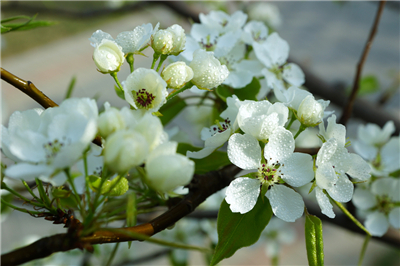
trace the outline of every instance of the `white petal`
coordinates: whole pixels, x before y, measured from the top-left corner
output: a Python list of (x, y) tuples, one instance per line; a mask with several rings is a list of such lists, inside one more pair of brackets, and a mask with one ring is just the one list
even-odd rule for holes
[(269, 200), (274, 214), (279, 218), (285, 221), (289, 222), (293, 222), (297, 219), (301, 217), (304, 211), (304, 203), (302, 197), (298, 193), (291, 189), (283, 185), (274, 185), (267, 191), (266, 196)]
[(381, 151), (382, 160), (382, 164), (385, 170), (390, 173), (399, 169), (400, 169), (400, 138), (398, 137), (392, 137), (389, 141), (389, 142), (384, 145)]
[(37, 132), (29, 131), (20, 132), (22, 131), (16, 131), (13, 135), (9, 135), (10, 142), (9, 149), (10, 152), (19, 159), (23, 161), (34, 162), (42, 162), (46, 161), (46, 156), (45, 149), (42, 147), (47, 143), (47, 139), (41, 134)]
[(399, 229), (400, 227), (400, 207), (396, 207), (390, 212), (388, 218), (389, 218), (389, 222), (394, 228)]
[(252, 72), (243, 70), (239, 71), (238, 70), (234, 71), (230, 71), (229, 76), (225, 79), (226, 80), (222, 83), (228, 85), (236, 89), (239, 89), (244, 87), (250, 83), (252, 81), (253, 77)]
[(278, 127), (269, 138), (269, 142), (266, 145), (264, 149), (264, 156), (267, 161), (271, 159), (274, 161), (282, 161), (292, 156), (294, 150), (295, 144), (293, 136), (291, 132), (282, 127)]
[(231, 136), (228, 142), (227, 152), (229, 158), (232, 163), (239, 167), (243, 169), (249, 170), (256, 169), (260, 166), (261, 160), (261, 148), (257, 140), (253, 136), (246, 134), (242, 135), (237, 133)]
[(47, 167), (47, 165), (40, 164), (38, 165), (34, 165), (26, 163), (19, 163), (7, 167), (5, 171), (5, 175), (12, 178), (22, 179), (26, 181), (34, 180), (35, 178), (40, 176), (43, 175), (51, 175), (54, 170), (54, 169)]
[(229, 138), (231, 134), (231, 130), (229, 128), (222, 132), (218, 132), (213, 136), (205, 140), (205, 147), (219, 147), (223, 145)]
[(319, 187), (323, 189), (327, 189), (333, 186), (337, 181), (337, 176), (331, 164), (327, 163), (321, 165), (319, 165), (316, 171), (316, 182)]
[(260, 183), (257, 179), (243, 178), (237, 178), (231, 182), (226, 191), (226, 195), (225, 199), (228, 204), (230, 204), (230, 208), (232, 212), (239, 212), (242, 214), (246, 213), (253, 209), (257, 201), (258, 196), (260, 192)]
[(369, 179), (371, 175), (370, 176), (371, 169), (370, 165), (364, 161), (361, 157), (355, 154), (349, 154), (351, 163), (351, 168), (346, 173), (350, 175), (351, 177), (356, 179), (360, 181), (364, 181)]
[(339, 202), (346, 202), (350, 201), (353, 195), (354, 186), (352, 182), (344, 175), (339, 175), (339, 178), (335, 185), (330, 188), (327, 189), (327, 191), (331, 197), (335, 200)]
[(329, 200), (329, 199), (323, 192), (323, 190), (317, 187), (315, 188), (316, 192), (316, 197), (319, 207), (320, 205), (321, 211), (321, 212), (330, 218), (334, 218), (335, 217), (335, 213), (333, 211), (333, 207)]
[(363, 158), (369, 161), (371, 161), (376, 158), (378, 152), (378, 148), (376, 147), (359, 140), (357, 140), (352, 143), (354, 145), (352, 145), (357, 154), (361, 155)]
[(291, 63), (285, 65), (283, 70), (282, 77), (290, 84), (296, 86), (300, 86), (304, 84), (305, 80), (305, 76), (303, 72), (300, 67), (297, 64)]
[(387, 177), (384, 177), (373, 182), (371, 186), (371, 191), (374, 195), (383, 196), (388, 196), (392, 199), (396, 197), (397, 196), (398, 198), (399, 191), (394, 191), (398, 189), (398, 187), (396, 181), (396, 179)]
[(378, 212), (374, 212), (370, 214), (366, 218), (365, 222), (365, 226), (368, 231), (374, 236), (378, 236), (379, 237), (384, 235), (387, 231), (389, 227), (389, 224), (387, 219), (383, 213)]
[(366, 210), (373, 207), (377, 205), (377, 202), (375, 196), (368, 190), (357, 187), (354, 192), (354, 194), (352, 200), (353, 204), (358, 208), (364, 210)]
[(281, 176), (284, 181), (290, 185), (295, 187), (299, 187), (304, 185), (312, 181), (314, 177), (313, 165), (313, 161), (311, 155), (302, 153), (293, 153), (291, 156), (283, 160), (282, 160), (280, 169), (283, 175)]
[(286, 61), (288, 57), (289, 53), (289, 47), (288, 43), (279, 36), (278, 33), (275, 32), (268, 36), (268, 37), (266, 41), (265, 42), (266, 49), (268, 52), (268, 54), (271, 59), (272, 64), (278, 65), (279, 66), (283, 65)]
[(186, 156), (189, 158), (200, 159), (204, 158), (208, 156), (212, 153), (218, 148), (216, 147), (206, 147), (202, 149), (201, 150), (192, 152), (193, 151), (187, 151)]
[(284, 126), (288, 119), (289, 111), (289, 109), (282, 103), (276, 102), (278, 103), (274, 103), (268, 110), (267, 114), (277, 113), (278, 115), (279, 121), (278, 125), (280, 126)]

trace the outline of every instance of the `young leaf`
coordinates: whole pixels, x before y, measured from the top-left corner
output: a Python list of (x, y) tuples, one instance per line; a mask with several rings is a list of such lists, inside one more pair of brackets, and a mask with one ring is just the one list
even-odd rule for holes
[[(113, 179), (104, 181), (101, 188), (101, 194), (105, 194), (108, 196), (119, 196), (125, 194), (129, 188), (128, 182), (126, 178), (124, 177), (116, 177)], [(92, 190), (96, 192), (99, 188), (101, 184), (101, 178), (100, 178), (96, 176), (93, 175), (89, 176), (89, 185)]]
[(319, 266), (324, 265), (323, 239), (322, 224), (321, 220), (317, 217), (312, 215), (306, 215), (305, 228), (305, 236), (307, 252), (308, 261), (310, 266)]
[(272, 216), (272, 210), (267, 198), (263, 199), (264, 195), (260, 195), (254, 208), (249, 212), (244, 214), (236, 213), (232, 213), (228, 205), (225, 200), (222, 203), (218, 215), (217, 225), (218, 229), (218, 241), (210, 266), (215, 265), (222, 260), (231, 256), (239, 249), (254, 244), (259, 238), (262, 232), (269, 222), (269, 221)]
[(161, 121), (164, 126), (174, 118), (181, 111), (186, 107), (186, 105), (185, 101), (178, 97), (174, 97), (169, 100), (161, 107), (159, 111), (162, 115), (160, 118)]

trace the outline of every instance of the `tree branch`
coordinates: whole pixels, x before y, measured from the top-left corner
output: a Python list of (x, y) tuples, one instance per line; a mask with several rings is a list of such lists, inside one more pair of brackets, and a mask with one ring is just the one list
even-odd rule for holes
[(364, 49), (359, 62), (357, 65), (356, 75), (355, 75), (351, 94), (344, 109), (341, 117), (339, 123), (345, 125), (350, 117), (353, 107), (356, 96), (359, 90), (359, 83), (361, 76), (362, 70), (370, 49), (374, 38), (376, 34), (380, 19), (383, 9), (385, 5), (386, 1), (380, 1), (380, 2), (374, 22), (371, 29), (370, 34), (365, 45)]
[(111, 233), (107, 228), (101, 229), (89, 236), (81, 237), (77, 236), (75, 231), (71, 230), (64, 234), (59, 234), (43, 238), (29, 245), (0, 256), (2, 265), (18, 265), (33, 260), (46, 257), (56, 252), (72, 250), (78, 248), (82, 249), (84, 248), (88, 249), (94, 244), (121, 242), (137, 240), (139, 239), (129, 236), (129, 232), (151, 236), (171, 226), (191, 212), (208, 197), (224, 187), (228, 186), (235, 176), (241, 169), (233, 165), (229, 165), (219, 170), (210, 172), (202, 175), (195, 175), (188, 186), (189, 192), (182, 200), (170, 209), (158, 217), (147, 223), (132, 227), (120, 228), (117, 233), (114, 229)]

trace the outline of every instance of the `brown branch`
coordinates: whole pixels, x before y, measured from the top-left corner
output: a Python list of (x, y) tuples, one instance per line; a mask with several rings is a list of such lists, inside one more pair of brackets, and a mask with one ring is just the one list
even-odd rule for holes
[(119, 229), (117, 233), (114, 229), (112, 232), (106, 229), (99, 230), (89, 236), (79, 238), (73, 230), (69, 230), (68, 233), (55, 235), (43, 238), (29, 245), (10, 252), (1, 256), (1, 265), (18, 265), (33, 260), (46, 257), (56, 252), (66, 251), (78, 248), (89, 248), (94, 244), (121, 242), (138, 240), (123, 232), (131, 232), (151, 236), (171, 226), (190, 213), (201, 203), (208, 197), (224, 187), (228, 186), (235, 176), (241, 169), (233, 165), (229, 165), (219, 170), (210, 172), (202, 175), (195, 175), (189, 186), (189, 193), (178, 203), (163, 214), (149, 222), (141, 225)]
[(359, 90), (359, 83), (361, 76), (362, 70), (370, 49), (374, 38), (376, 34), (380, 19), (386, 1), (380, 1), (379, 7), (373, 24), (370, 33), (359, 62), (357, 66), (356, 74), (354, 80), (351, 94), (344, 109), (341, 117), (339, 123), (345, 125), (350, 117), (353, 107), (356, 96)]

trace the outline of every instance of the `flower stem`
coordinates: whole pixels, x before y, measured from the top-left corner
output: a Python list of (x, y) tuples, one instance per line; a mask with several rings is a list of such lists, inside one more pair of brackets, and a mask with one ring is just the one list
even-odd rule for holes
[(120, 242), (118, 242), (115, 246), (111, 253), (106, 265), (107, 266), (111, 265), (112, 261), (114, 258), (119, 247)]
[(26, 209), (17, 207), (4, 200), (5, 199), (1, 198), (1, 203), (11, 208), (22, 212), (32, 214), (30, 215), (35, 214), (42, 214), (43, 212), (34, 211), (30, 211)]
[(26, 182), (27, 181), (22, 180), (22, 182), (25, 187), (32, 196), (33, 198), (39, 201), (40, 200), (33, 192), (29, 186)]
[(369, 235), (367, 234), (365, 238), (361, 252), (358, 263), (359, 266), (363, 265), (362, 264), (362, 262), (364, 258), (365, 252), (367, 248), (370, 238), (371, 240), (371, 235)]
[(151, 69), (154, 69), (155, 64), (158, 59), (160, 56), (160, 54), (156, 53), (153, 54), (153, 59), (151, 67)]
[(111, 72), (110, 74), (114, 79), (117, 84), (119, 89), (122, 91), (123, 91), (123, 88), (119, 81), (117, 76), (117, 72)]
[[(37, 203), (30, 200), (20, 194), (11, 188), (9, 187), (3, 182), (1, 185), (1, 188), (4, 189), (8, 191), (17, 197), (32, 205), (43, 208), (45, 205), (41, 203)], [(36, 195), (35, 197), (37, 198)]]
[(304, 131), (307, 127), (303, 125), (300, 126), (298, 131), (294, 137), (294, 139), (296, 139), (300, 133)]
[(371, 236), (370, 232), (350, 213), (341, 203), (334, 200), (330, 197), (333, 202), (339, 207), (346, 216), (351, 220), (361, 229), (369, 236)]
[(192, 82), (187, 82), (185, 86), (177, 90), (175, 90), (168, 95), (166, 99), (167, 101), (175, 96), (180, 93), (192, 87), (193, 86)]
[(128, 55), (127, 53), (126, 59), (130, 67), (130, 72), (132, 73), (134, 70), (134, 58), (133, 53), (129, 53)]
[(78, 194), (74, 183), (69, 171), (69, 169), (65, 169), (65, 171), (64, 171), (67, 176), (67, 179), (73, 191), (73, 192), (78, 204), (81, 216), (84, 217), (84, 208), (82, 206), (81, 199)]
[(158, 72), (161, 66), (168, 56), (169, 55), (161, 55), (160, 60), (158, 64), (156, 72), (157, 71)]
[(294, 113), (293, 111), (292, 114), (291, 119), (289, 123), (286, 127), (287, 130), (290, 130), (290, 128), (293, 123), (297, 118), (295, 114)]

